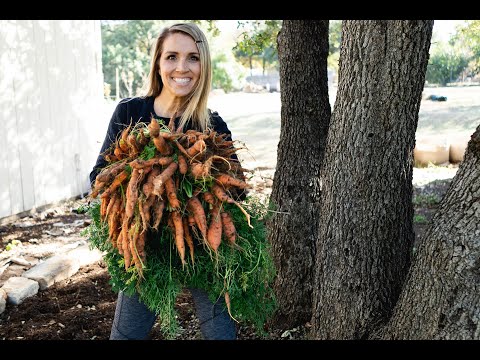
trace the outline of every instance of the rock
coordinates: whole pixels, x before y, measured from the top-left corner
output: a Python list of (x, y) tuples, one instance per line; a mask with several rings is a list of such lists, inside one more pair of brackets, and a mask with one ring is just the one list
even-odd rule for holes
[(81, 227), (85, 226), (85, 220), (81, 219), (77, 219), (79, 220), (75, 220), (72, 224), (72, 226), (76, 227), (83, 226)]
[(57, 229), (53, 230), (45, 230), (44, 233), (51, 236), (58, 236), (63, 235), (63, 231), (60, 229)]
[(79, 260), (69, 256), (63, 255), (58, 255), (52, 257), (23, 273), (22, 277), (37, 281), (40, 287), (40, 290), (44, 290), (56, 282), (61, 281), (75, 274), (80, 269)]
[(13, 257), (9, 260), (13, 263), (24, 266), (32, 266), (32, 264), (28, 261), (22, 258), (18, 257)]
[(0, 288), (0, 314), (3, 313), (6, 307), (6, 303), (7, 295), (4, 289), (2, 288)]
[(26, 220), (28, 221), (19, 222), (15, 224), (15, 226), (21, 228), (31, 227), (36, 224), (33, 223), (33, 222)]
[(10, 277), (5, 283), (2, 288), (6, 292), (7, 296), (7, 302), (14, 305), (18, 305), (22, 303), (25, 299), (38, 293), (39, 288), (39, 284), (35, 281), (24, 277)]
[(97, 249), (91, 250), (88, 245), (84, 245), (72, 250), (67, 253), (67, 257), (68, 256), (75, 259), (79, 262), (80, 267), (88, 265), (101, 260), (103, 256), (102, 252)]
[(1, 274), (0, 279), (0, 286), (1, 286), (11, 277), (20, 277), (25, 271), (25, 270), (24, 266), (23, 266), (9, 262), (10, 265), (5, 270), (3, 274)]

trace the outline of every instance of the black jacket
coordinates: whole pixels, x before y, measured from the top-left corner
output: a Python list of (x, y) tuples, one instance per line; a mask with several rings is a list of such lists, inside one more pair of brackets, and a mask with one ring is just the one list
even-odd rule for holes
[[(158, 119), (163, 119), (168, 125), (169, 119), (157, 116), (154, 111), (154, 97), (135, 97), (121, 100), (117, 106), (111, 118), (105, 138), (95, 165), (90, 174), (90, 182), (92, 187), (96, 177), (101, 170), (107, 163), (103, 156), (103, 154), (117, 138), (123, 129), (128, 126), (131, 121), (132, 126), (138, 122), (142, 121), (148, 124), (153, 116)], [(227, 133), (226, 140), (231, 140), (231, 133), (226, 124), (217, 112), (211, 112), (211, 121), (213, 129), (219, 133)], [(192, 127), (190, 122), (185, 125), (184, 132)], [(175, 126), (178, 127), (179, 117), (175, 121)], [(233, 154), (232, 158), (238, 161), (236, 154)]]

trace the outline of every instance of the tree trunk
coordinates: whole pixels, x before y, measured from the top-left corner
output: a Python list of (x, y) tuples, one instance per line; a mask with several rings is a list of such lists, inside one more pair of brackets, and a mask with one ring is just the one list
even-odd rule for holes
[(275, 288), (279, 309), (272, 322), (278, 327), (293, 327), (311, 319), (312, 275), (315, 241), (318, 234), (319, 184), (319, 174), (323, 156), (331, 112), (328, 95), (327, 63), (328, 49), (328, 20), (311, 21), (285, 20), (277, 40), (280, 66), (281, 100), (281, 132), (278, 147), (276, 171), (274, 178), (271, 199), (276, 211), (269, 223), (269, 240), (272, 245), (277, 274)]
[(383, 337), (393, 339), (459, 339), (463, 340), (480, 339), (480, 125), (469, 141), (464, 160), (446, 194), (442, 200), (430, 226), (420, 243), (399, 301), (388, 327), (383, 332)]
[(319, 237), (316, 249), (313, 303), (312, 336), (319, 339), (365, 339), (377, 327), (387, 322), (399, 295), (409, 267), (413, 241), (412, 168), (418, 114), (428, 60), (433, 21), (377, 21), (344, 21), (340, 56), (339, 83), (335, 107), (330, 126), (321, 180)]

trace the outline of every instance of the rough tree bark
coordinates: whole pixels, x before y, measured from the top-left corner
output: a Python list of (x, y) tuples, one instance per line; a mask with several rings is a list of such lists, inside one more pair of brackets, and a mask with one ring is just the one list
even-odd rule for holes
[(276, 326), (291, 327), (307, 321), (311, 318), (312, 277), (314, 246), (317, 235), (319, 196), (319, 172), (322, 161), (331, 112), (328, 96), (327, 59), (328, 53), (328, 20), (311, 21), (285, 20), (277, 40), (279, 53), (281, 96), (281, 132), (278, 147), (276, 171), (270, 200), (275, 206), (275, 212), (269, 223), (269, 240), (272, 244), (273, 256), (277, 272), (275, 287), (279, 309), (272, 321)]
[(405, 285), (391, 320), (383, 333), (384, 339), (459, 339), (463, 340), (480, 339), (480, 125), (471, 138), (463, 161), (447, 192), (442, 200), (429, 228), (420, 243)]
[(377, 21), (343, 21), (338, 91), (329, 131), (321, 179), (319, 238), (316, 249), (313, 301), (312, 336), (318, 339), (363, 339), (389, 319), (399, 295), (409, 267), (413, 241), (412, 168), (418, 114), (428, 60), (433, 21)]

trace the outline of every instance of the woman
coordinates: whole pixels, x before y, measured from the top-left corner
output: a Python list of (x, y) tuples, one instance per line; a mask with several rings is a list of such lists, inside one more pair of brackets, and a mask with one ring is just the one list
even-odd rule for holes
[[(225, 122), (216, 112), (212, 113), (207, 107), (208, 97), (211, 87), (211, 60), (207, 40), (203, 32), (194, 23), (183, 23), (173, 25), (163, 30), (158, 37), (146, 86), (146, 95), (141, 97), (128, 98), (119, 102), (110, 121), (105, 139), (96, 163), (90, 175), (91, 184), (93, 184), (98, 173), (107, 164), (102, 155), (126, 126), (142, 121), (149, 123), (152, 116), (167, 123), (175, 116), (175, 128), (186, 130), (194, 128), (202, 131), (212, 127), (216, 132), (228, 134), (226, 140), (231, 140), (231, 134)], [(118, 298), (110, 339), (147, 339), (150, 331), (156, 319), (156, 315), (140, 302), (137, 295), (131, 297), (120, 291)], [(221, 301), (214, 304), (210, 301), (206, 292), (200, 289), (189, 289), (193, 297), (202, 332), (204, 339), (236, 339), (235, 325)]]

